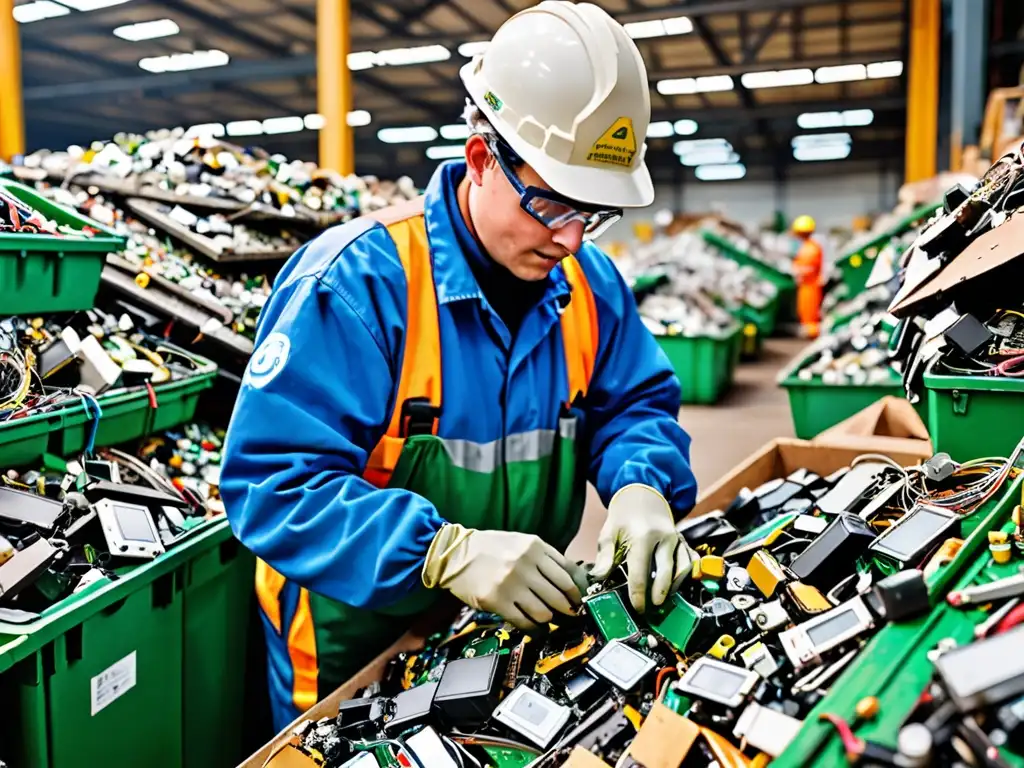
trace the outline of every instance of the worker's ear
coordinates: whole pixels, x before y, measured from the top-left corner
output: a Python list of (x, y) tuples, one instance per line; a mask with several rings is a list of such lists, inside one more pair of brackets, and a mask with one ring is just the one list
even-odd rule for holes
[(492, 163), (491, 155), (485, 139), (480, 134), (472, 134), (466, 142), (465, 153), (467, 165), (467, 177), (473, 184), (482, 185), (485, 171)]

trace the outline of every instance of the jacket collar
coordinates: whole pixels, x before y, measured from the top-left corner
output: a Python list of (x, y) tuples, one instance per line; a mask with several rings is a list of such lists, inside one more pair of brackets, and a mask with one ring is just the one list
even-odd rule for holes
[[(439, 305), (470, 299), (484, 300), (483, 294), (460, 246), (454, 227), (466, 227), (456, 201), (455, 189), (465, 174), (465, 161), (451, 161), (438, 166), (425, 190), (424, 211), (426, 228), (432, 257), (434, 278)], [(549, 275), (549, 286), (540, 303), (545, 304), (570, 294), (570, 287), (560, 264)]]

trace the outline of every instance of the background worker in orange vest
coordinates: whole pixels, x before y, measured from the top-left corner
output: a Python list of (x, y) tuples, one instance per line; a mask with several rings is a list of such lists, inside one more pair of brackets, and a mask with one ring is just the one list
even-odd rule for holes
[(233, 531), (258, 557), (257, 592), (268, 647), (270, 692), (278, 730), (376, 656), (445, 594), (529, 630), (576, 611), (588, 584), (586, 571), (563, 554), (579, 527), (589, 479), (609, 509), (590, 578), (602, 580), (622, 565), (635, 609), (661, 604), (690, 572), (694, 556), (674, 524), (695, 504), (696, 484), (689, 462), (689, 438), (677, 420), (681, 388), (668, 360), (644, 326), (629, 287), (609, 258), (590, 240), (621, 216), (622, 208), (649, 206), (655, 194), (643, 154), (650, 115), (649, 86), (641, 54), (623, 27), (593, 3), (543, 2), (512, 16), (460, 74), (469, 97), (465, 118), (471, 133), (462, 159), (438, 167), (422, 199), (330, 229), (295, 253), (280, 273), (259, 320), (255, 351), (246, 370), (227, 438), (220, 485)]
[(812, 237), (816, 227), (814, 219), (807, 215), (800, 215), (794, 222), (792, 229), (801, 242), (799, 249), (794, 260), (794, 274), (797, 284), (797, 316), (801, 326), (802, 334), (809, 338), (818, 337), (822, 297), (821, 274), (823, 263), (823, 253), (820, 244)]

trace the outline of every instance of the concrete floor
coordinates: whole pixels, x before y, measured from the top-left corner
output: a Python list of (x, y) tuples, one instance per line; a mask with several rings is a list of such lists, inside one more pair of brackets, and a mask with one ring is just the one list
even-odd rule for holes
[[(797, 339), (771, 339), (766, 342), (760, 361), (740, 364), (732, 388), (719, 403), (713, 406), (684, 406), (680, 411), (679, 420), (692, 438), (691, 461), (699, 487), (705, 487), (720, 478), (749, 455), (774, 438), (794, 436), (787, 395), (775, 382), (778, 372), (807, 345), (808, 341)], [(587, 506), (579, 532), (566, 553), (573, 559), (592, 560), (595, 554), (597, 537), (607, 513), (595, 491), (590, 487)]]

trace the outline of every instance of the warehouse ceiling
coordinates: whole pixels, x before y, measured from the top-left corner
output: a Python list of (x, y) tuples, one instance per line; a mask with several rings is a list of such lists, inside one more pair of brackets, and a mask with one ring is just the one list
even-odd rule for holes
[[(810, 133), (844, 133), (847, 157), (899, 163), (903, 153), (907, 8), (905, 0), (660, 0), (602, 0), (599, 4), (628, 27), (648, 65), (652, 110), (661, 137), (649, 139), (649, 160), (656, 177), (665, 181), (693, 175), (672, 150), (680, 140), (725, 139), (743, 164), (778, 176), (837, 150), (819, 149), (814, 138), (795, 150), (793, 138)], [(22, 18), (23, 78), (29, 148), (60, 147), (109, 137), (118, 131), (245, 121), (244, 130), (264, 132), (234, 139), (304, 158), (316, 157), (316, 113), (315, 0), (121, 0), (20, 0), (14, 13)], [(429, 142), (387, 144), (377, 139), (380, 128), (422, 126), (438, 129), (457, 122), (464, 98), (458, 75), (469, 43), (487, 40), (506, 18), (533, 0), (392, 0), (388, 3), (351, 0), (353, 59), (353, 70), (355, 122), (371, 121), (355, 128), (358, 172), (393, 176), (404, 171), (421, 180), (437, 162), (427, 157), (427, 148), (450, 145), (443, 136)], [(263, 119), (308, 116), (303, 130), (267, 135)], [(165, 58), (197, 51), (213, 66), (176, 72), (183, 58)], [(438, 60), (392, 66), (394, 49), (424, 48), (398, 56)], [(169, 31), (173, 34), (135, 42), (119, 37)], [(271, 130), (294, 129), (295, 120), (271, 123)], [(157, 28), (123, 27), (158, 20)], [(715, 150), (714, 141), (698, 149)]]

